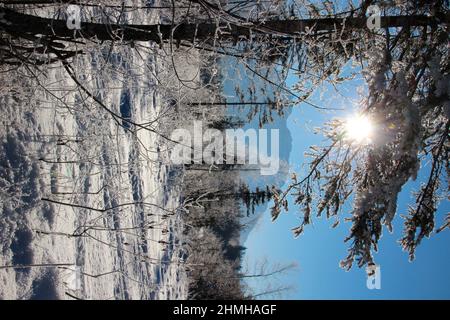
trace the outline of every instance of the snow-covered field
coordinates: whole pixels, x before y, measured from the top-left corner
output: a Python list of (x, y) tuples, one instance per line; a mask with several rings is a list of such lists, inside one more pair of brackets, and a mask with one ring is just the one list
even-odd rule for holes
[[(152, 130), (140, 129), (135, 137), (127, 131), (127, 123), (120, 121), (118, 126), (111, 116), (80, 91), (61, 66), (47, 67), (47, 73), (37, 74), (38, 82), (16, 74), (13, 79), (1, 75), (0, 108), (0, 266), (25, 266), (21, 268), (0, 268), (0, 299), (72, 299), (76, 297), (83, 299), (181, 299), (187, 296), (187, 281), (182, 262), (181, 234), (182, 226), (179, 189), (173, 181), (176, 172), (163, 162), (164, 139), (154, 132), (163, 124), (158, 120), (163, 109), (162, 99), (157, 89), (158, 57), (145, 50), (140, 53), (125, 47), (118, 54), (108, 55), (107, 47), (100, 53), (96, 51), (80, 56), (73, 66), (84, 84), (113, 111), (131, 119), (136, 123), (148, 123)], [(149, 23), (159, 17), (155, 13), (140, 17), (129, 17)], [(127, 75), (111, 69), (116, 64), (122, 65)], [(120, 59), (126, 54), (128, 66)], [(111, 59), (114, 63), (105, 64), (106, 59)]]

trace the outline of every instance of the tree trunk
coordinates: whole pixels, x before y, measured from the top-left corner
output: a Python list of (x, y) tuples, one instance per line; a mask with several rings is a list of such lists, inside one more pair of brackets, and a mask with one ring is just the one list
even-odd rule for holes
[(252, 102), (248, 101), (250, 102), (196, 102), (188, 103), (189, 106), (276, 106), (280, 104), (279, 102)]
[[(12, 34), (19, 34), (42, 35), (73, 39), (96, 39), (102, 41), (114, 40), (133, 41), (151, 41), (158, 42), (172, 39), (176, 41), (191, 41), (195, 39), (202, 40), (212, 38), (217, 35), (222, 40), (253, 36), (259, 34), (268, 34), (292, 37), (304, 32), (307, 27), (312, 28), (316, 31), (327, 31), (334, 30), (345, 23), (345, 27), (355, 29), (366, 28), (366, 19), (357, 17), (312, 19), (294, 20), (277, 20), (267, 21), (262, 25), (239, 25), (231, 24), (227, 27), (221, 26), (220, 33), (217, 25), (213, 23), (185, 24), (177, 25), (171, 38), (173, 26), (169, 24), (157, 25), (141, 25), (105, 24), (81, 22), (81, 30), (76, 31), (68, 29), (65, 20), (50, 19), (22, 13), (6, 8), (0, 8), (0, 13), (3, 17), (0, 24), (0, 29)], [(411, 16), (389, 16), (381, 17), (381, 27), (418, 26), (436, 25), (440, 22), (448, 23), (450, 19), (450, 13), (439, 18), (421, 15)]]

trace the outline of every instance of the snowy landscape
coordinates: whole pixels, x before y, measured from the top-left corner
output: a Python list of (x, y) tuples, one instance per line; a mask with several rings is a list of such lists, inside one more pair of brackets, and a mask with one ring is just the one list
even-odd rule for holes
[[(182, 250), (181, 246), (180, 191), (176, 181), (171, 180), (171, 167), (163, 163), (163, 156), (157, 147), (162, 137), (144, 129), (134, 136), (127, 134), (126, 124), (118, 127), (89, 102), (85, 102), (76, 89), (76, 85), (63, 69), (54, 67), (37, 79), (27, 82), (17, 73), (13, 79), (2, 76), (1, 115), (1, 219), (0, 228), (1, 246), (0, 265), (16, 267), (0, 270), (0, 296), (5, 299), (72, 299), (64, 293), (87, 299), (181, 299), (187, 296), (186, 275), (179, 266)], [(127, 74), (109, 78), (113, 65), (107, 65), (100, 53), (95, 52), (77, 57), (76, 68), (83, 71), (84, 81), (116, 112), (126, 114), (136, 122), (153, 122), (163, 109), (155, 78), (147, 69), (157, 71), (162, 65), (154, 55), (140, 56), (125, 48), (114, 56), (116, 67), (126, 57), (122, 70)], [(159, 19), (158, 15), (153, 14), (133, 17), (152, 24)], [(63, 266), (51, 268), (52, 264)], [(72, 279), (75, 273), (77, 280)]]
[[(391, 284), (404, 281), (377, 298), (429, 297), (450, 298), (445, 267), (450, 260), (446, 248), (450, 229), (449, 196), (450, 114), (449, 3), (445, 0), (432, 0), (417, 6), (417, 1), (213, 0), (26, 0), (0, 2), (0, 299), (11, 300), (236, 300), (247, 300), (307, 297), (302, 283), (328, 297), (323, 265), (331, 257), (336, 284), (343, 288), (332, 298), (368, 298), (359, 285), (367, 280), (380, 290), (380, 266)], [(414, 262), (412, 267), (396, 268), (389, 264), (394, 258)], [(419, 271), (427, 270), (428, 278), (395, 280)], [(362, 270), (362, 282), (355, 282), (357, 270)], [(410, 286), (424, 287), (429, 291), (412, 290)], [(330, 237), (335, 230), (339, 239)]]

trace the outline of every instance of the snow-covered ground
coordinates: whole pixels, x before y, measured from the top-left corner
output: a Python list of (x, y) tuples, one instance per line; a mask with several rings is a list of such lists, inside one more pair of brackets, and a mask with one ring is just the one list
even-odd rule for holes
[[(48, 73), (36, 75), (39, 83), (16, 74), (13, 80), (1, 75), (0, 110), (0, 266), (27, 266), (23, 268), (0, 268), (0, 298), (7, 299), (72, 299), (76, 297), (83, 299), (181, 299), (187, 296), (187, 280), (182, 261), (181, 235), (182, 227), (180, 204), (180, 192), (173, 180), (175, 173), (162, 159), (164, 139), (155, 132), (161, 124), (162, 100), (157, 89), (158, 57), (147, 51), (137, 52), (131, 48), (125, 47), (110, 56), (106, 46), (102, 52), (94, 51), (79, 57), (73, 65), (81, 82), (116, 113), (131, 118), (134, 123), (149, 123), (151, 130), (140, 129), (135, 137), (127, 131), (127, 123), (120, 121), (119, 127), (111, 116), (80, 91), (61, 66), (48, 67)], [(159, 18), (155, 12), (141, 17), (129, 17), (149, 23)], [(116, 65), (122, 65), (126, 75), (111, 69)], [(106, 59), (111, 59), (114, 63), (105, 64)], [(121, 60), (125, 54), (127, 65)]]

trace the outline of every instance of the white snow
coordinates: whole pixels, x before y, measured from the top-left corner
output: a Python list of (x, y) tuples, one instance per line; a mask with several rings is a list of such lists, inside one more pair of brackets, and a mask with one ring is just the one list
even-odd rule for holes
[[(73, 264), (80, 267), (79, 287), (71, 282), (67, 268), (45, 266), (22, 269), (0, 269), (0, 298), (8, 299), (50, 298), (71, 299), (66, 293), (84, 299), (184, 299), (187, 294), (187, 281), (182, 262), (180, 262), (182, 222), (179, 209), (179, 191), (169, 180), (169, 167), (162, 163), (157, 145), (163, 144), (161, 137), (147, 130), (139, 130), (136, 138), (117, 125), (110, 116), (90, 99), (83, 101), (75, 84), (61, 67), (51, 67), (47, 74), (38, 75), (41, 86), (31, 79), (28, 86), (20, 83), (14, 87), (13, 79), (2, 78), (2, 90), (0, 94), (1, 121), (0, 132), (1, 171), (0, 190), (0, 266), (24, 264)], [(129, 47), (118, 49), (131, 63), (128, 76), (106, 77), (114, 66), (101, 66), (102, 58), (98, 52), (85, 54), (73, 62), (78, 74), (83, 76), (82, 82), (100, 97), (109, 108), (120, 114), (120, 104), (125, 92), (129, 91), (132, 120), (138, 124), (155, 120), (161, 111), (161, 100), (154, 75), (148, 68), (159, 69), (157, 56), (143, 51), (139, 55)], [(46, 198), (62, 202), (103, 209), (127, 203), (144, 202), (152, 205), (125, 205), (104, 213), (40, 200)], [(149, 23), (159, 18), (154, 13), (139, 17), (137, 11), (131, 19)], [(93, 227), (81, 237), (67, 237), (88, 227)], [(148, 224), (154, 227), (143, 232), (139, 229), (127, 229)], [(159, 124), (152, 124), (152, 129), (157, 129)], [(177, 212), (171, 216), (167, 210)], [(9, 92), (6, 83), (11, 83)], [(115, 231), (104, 229), (123, 229)]]

